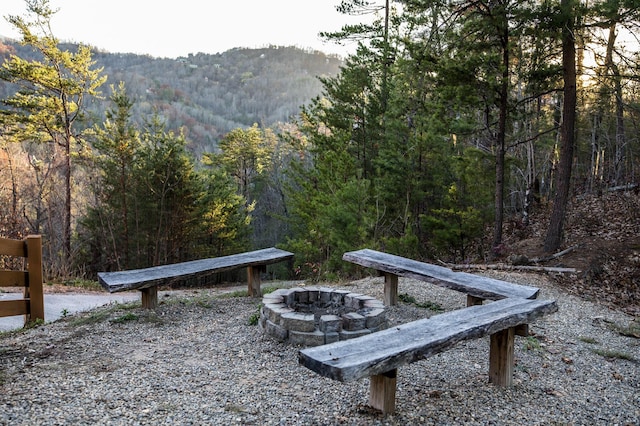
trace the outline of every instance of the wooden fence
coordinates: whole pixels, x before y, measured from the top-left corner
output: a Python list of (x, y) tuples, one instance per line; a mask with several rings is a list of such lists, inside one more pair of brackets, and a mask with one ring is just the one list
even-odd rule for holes
[(0, 317), (25, 315), (25, 325), (39, 319), (44, 321), (43, 273), (42, 262), (42, 241), (40, 235), (31, 235), (22, 240), (0, 238), (0, 257), (2, 264), (0, 271), (0, 287), (23, 287), (23, 298), (15, 300), (0, 300)]

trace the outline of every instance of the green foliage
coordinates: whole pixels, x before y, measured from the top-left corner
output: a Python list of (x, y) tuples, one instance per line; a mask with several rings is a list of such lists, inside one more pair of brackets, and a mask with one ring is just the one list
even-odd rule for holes
[(536, 337), (532, 336), (528, 336), (525, 340), (524, 347), (525, 350), (536, 351), (537, 351), (541, 350), (541, 346), (540, 342)]
[[(206, 155), (207, 161), (219, 174), (224, 172), (235, 184), (238, 201), (242, 200), (244, 204), (242, 208), (245, 215), (247, 227), (250, 223), (257, 207), (261, 222), (253, 224), (253, 241), (264, 241), (263, 245), (275, 245), (278, 241), (269, 241), (269, 237), (263, 237), (259, 234), (269, 232), (265, 227), (265, 216), (269, 215), (266, 204), (274, 200), (267, 195), (276, 165), (276, 155), (277, 137), (271, 129), (262, 129), (256, 124), (247, 129), (235, 129), (228, 133), (220, 142), (218, 153)], [(276, 205), (270, 205), (277, 210), (278, 201), (275, 201)], [(231, 201), (234, 196), (228, 197)]]
[[(303, 111), (301, 128), (307, 137), (310, 160), (306, 158), (297, 167), (290, 198), (294, 236), (287, 245), (295, 253), (298, 271), (309, 273), (320, 279), (334, 270), (348, 272), (349, 266), (340, 261), (341, 253), (366, 246), (417, 258), (438, 252), (465, 257), (467, 248), (482, 232), (486, 223), (492, 219), (495, 161), (486, 151), (466, 149), (464, 141), (479, 134), (476, 110), (478, 104), (489, 103), (487, 120), (491, 120), (495, 111), (496, 72), (501, 60), (491, 38), (479, 38), (476, 43), (483, 48), (468, 52), (455, 45), (447, 58), (444, 46), (431, 40), (399, 40), (379, 32), (382, 37), (368, 39), (370, 44), (348, 59), (338, 77), (323, 80), (326, 97), (317, 99)], [(409, 55), (390, 62), (390, 52), (396, 52), (393, 43), (406, 44)], [(361, 34), (357, 27), (327, 36), (335, 39)], [(468, 30), (480, 35), (479, 21), (469, 21)], [(392, 33), (403, 18), (392, 14)], [(350, 2), (345, 12), (364, 6)]]
[(640, 318), (634, 318), (634, 320), (630, 321), (628, 325), (623, 325), (615, 323), (609, 324), (609, 328), (623, 336), (629, 337), (640, 338)]
[(635, 358), (631, 354), (617, 350), (601, 349), (593, 349), (593, 352), (599, 355), (609, 359), (618, 359), (630, 361), (635, 362)]
[(188, 152), (184, 135), (166, 131), (164, 124), (157, 115), (153, 115), (141, 132), (130, 121), (132, 103), (122, 83), (117, 89), (113, 88), (112, 100), (114, 107), (107, 112), (107, 121), (95, 130), (93, 173), (99, 173), (94, 182), (95, 202), (83, 220), (82, 236), (89, 243), (85, 251), (85, 262), (91, 265), (94, 271), (119, 269), (129, 269), (222, 255), (240, 251), (246, 247), (249, 221), (245, 200), (237, 191), (234, 182), (225, 169), (210, 162), (205, 162), (203, 168), (196, 169), (195, 161)]
[(250, 200), (250, 191), (256, 184), (256, 179), (263, 175), (270, 164), (275, 142), (275, 137), (269, 129), (262, 131), (255, 123), (250, 129), (235, 129), (228, 133), (219, 143), (220, 154), (213, 156), (219, 163), (235, 180), (238, 186), (238, 192), (248, 200)]
[[(429, 228), (433, 237), (430, 242), (439, 250), (451, 250), (453, 257), (465, 259), (467, 246), (476, 238), (481, 236), (483, 230), (482, 221), (480, 217), (480, 212), (472, 207), (467, 207), (462, 210), (455, 207), (451, 207), (446, 209), (436, 209), (432, 211), (431, 215), (425, 217), (425, 226)], [(452, 187), (451, 192), (455, 193), (455, 187)]]
[(138, 316), (130, 312), (127, 313), (112, 320), (111, 319), (111, 323), (118, 324), (122, 324), (133, 321), (137, 321), (139, 318)]
[(371, 176), (374, 172), (373, 162), (377, 154), (376, 140), (380, 130), (377, 117), (379, 113), (378, 91), (371, 75), (374, 66), (369, 57), (355, 59), (342, 71), (341, 78), (323, 80), (327, 93), (327, 98), (317, 98), (302, 113), (300, 127), (306, 138), (305, 155), (292, 164), (291, 183), (287, 190), (293, 237), (285, 245), (296, 253), (296, 269), (302, 276), (317, 279), (325, 279), (351, 267), (340, 260), (343, 253), (356, 247), (368, 245), (375, 230), (376, 213)]
[(368, 222), (369, 208), (367, 201), (368, 181), (352, 179), (346, 182), (335, 185), (332, 189), (331, 197), (321, 193), (313, 193), (292, 195), (295, 201), (298, 214), (302, 214), (306, 219), (304, 223), (298, 222), (297, 229), (302, 233), (301, 237), (292, 239), (287, 242), (286, 247), (296, 253), (296, 270), (301, 278), (313, 277), (317, 279), (326, 279), (328, 271), (339, 271), (345, 266), (342, 260), (342, 254), (352, 249), (356, 245), (362, 245), (368, 238), (370, 231), (370, 226)]
[[(90, 311), (87, 315), (72, 317), (70, 325), (75, 327), (94, 324), (102, 322), (108, 318), (110, 314), (109, 309), (99, 309)], [(116, 309), (120, 309), (119, 305)]]
[(231, 298), (245, 297), (249, 296), (247, 290), (237, 290), (235, 291), (221, 294), (218, 298)]
[(204, 167), (200, 172), (203, 178), (203, 190), (199, 199), (199, 219), (197, 225), (198, 230), (196, 240), (198, 242), (197, 251), (200, 257), (211, 255), (217, 256), (239, 252), (247, 248), (249, 244), (250, 220), (251, 206), (247, 206), (245, 198), (238, 194), (236, 184), (231, 176), (225, 171), (215, 166), (205, 157)]
[(436, 312), (441, 312), (445, 310), (437, 303), (428, 301), (424, 302), (418, 302), (414, 297), (410, 295), (405, 293), (400, 293), (402, 294), (398, 294), (398, 299), (402, 302), (409, 304), (412, 304), (420, 308), (427, 309)]
[(261, 302), (257, 307), (255, 312), (251, 315), (248, 321), (249, 326), (257, 326), (260, 318), (260, 313), (262, 306)]
[(45, 324), (43, 319), (37, 318), (39, 319), (29, 321), (24, 327), (26, 329), (32, 329), (37, 328)]
[(469, 147), (464, 151), (463, 155), (456, 157), (452, 168), (453, 180), (443, 198), (441, 207), (432, 209), (430, 213), (423, 216), (424, 226), (429, 229), (430, 236), (430, 242), (438, 251), (447, 252), (455, 258), (466, 259), (468, 254), (467, 247), (483, 234), (484, 226), (491, 219), (492, 211), (492, 185), (491, 164), (487, 156), (480, 151)]
[(72, 278), (62, 281), (61, 284), (68, 287), (77, 288), (85, 290), (103, 290), (102, 286), (95, 280), (91, 280), (75, 277), (77, 278)]

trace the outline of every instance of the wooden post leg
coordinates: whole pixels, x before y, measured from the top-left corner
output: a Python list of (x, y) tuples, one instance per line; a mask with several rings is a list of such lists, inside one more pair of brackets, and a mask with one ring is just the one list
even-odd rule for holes
[(394, 274), (384, 272), (385, 279), (384, 296), (384, 301), (385, 305), (389, 306), (393, 306), (397, 304), (398, 276)]
[(256, 266), (251, 266), (247, 267), (248, 291), (249, 296), (254, 297), (261, 297), (261, 273), (264, 268), (261, 264)]
[(478, 305), (482, 305), (484, 300), (484, 299), (475, 296), (469, 295), (467, 295), (467, 307), (472, 306)]
[(515, 334), (519, 336), (525, 337), (529, 336), (529, 325), (527, 324), (521, 324), (523, 325), (516, 326), (515, 329)]
[(370, 394), (369, 403), (372, 408), (382, 411), (384, 413), (393, 413), (395, 409), (396, 384), (397, 380), (397, 368), (390, 371), (379, 375), (374, 375), (370, 377)]
[(515, 326), (490, 335), (490, 354), (489, 377), (490, 382), (498, 386), (506, 387), (512, 385), (514, 366), (514, 354)]
[(40, 235), (29, 235), (26, 239), (26, 246), (28, 278), (28, 283), (24, 290), (24, 298), (29, 300), (29, 312), (25, 317), (25, 325), (29, 322), (34, 321), (39, 319), (45, 321), (45, 314), (43, 290), (42, 246), (42, 240)]
[(147, 309), (156, 309), (158, 304), (157, 293), (157, 286), (153, 286), (145, 289), (141, 289), (142, 301), (142, 308)]

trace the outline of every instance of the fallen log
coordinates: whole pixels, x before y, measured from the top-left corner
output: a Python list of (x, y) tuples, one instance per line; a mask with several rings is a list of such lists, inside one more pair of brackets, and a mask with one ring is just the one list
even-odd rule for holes
[(573, 251), (574, 250), (579, 247), (577, 244), (566, 249), (552, 255), (547, 256), (539, 258), (530, 259), (529, 261), (532, 263), (538, 263), (556, 259)]

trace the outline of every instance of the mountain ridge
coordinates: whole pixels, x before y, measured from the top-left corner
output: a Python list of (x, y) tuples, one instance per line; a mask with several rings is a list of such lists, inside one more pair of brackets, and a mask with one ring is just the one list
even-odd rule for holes
[[(167, 129), (175, 131), (183, 128), (194, 154), (213, 150), (224, 135), (232, 129), (249, 127), (256, 123), (265, 127), (272, 127), (281, 122), (287, 122), (315, 97), (321, 95), (322, 84), (319, 78), (336, 76), (343, 63), (339, 56), (312, 50), (271, 45), (263, 48), (236, 48), (215, 54), (198, 53), (176, 58), (161, 58), (130, 53), (114, 53), (92, 48), (92, 53), (96, 68), (102, 67), (109, 80), (101, 89), (103, 99), (92, 98), (88, 110), (97, 123), (104, 121), (104, 113), (109, 106), (110, 86), (123, 81), (130, 97), (134, 102), (131, 119), (140, 127), (155, 111), (166, 123)], [(33, 59), (37, 57), (29, 47), (5, 38), (0, 46), (0, 55), (6, 59), (11, 52), (24, 59)], [(12, 93), (6, 82), (0, 82), (0, 96), (5, 97)], [(76, 51), (78, 44), (60, 43), (60, 50)]]

